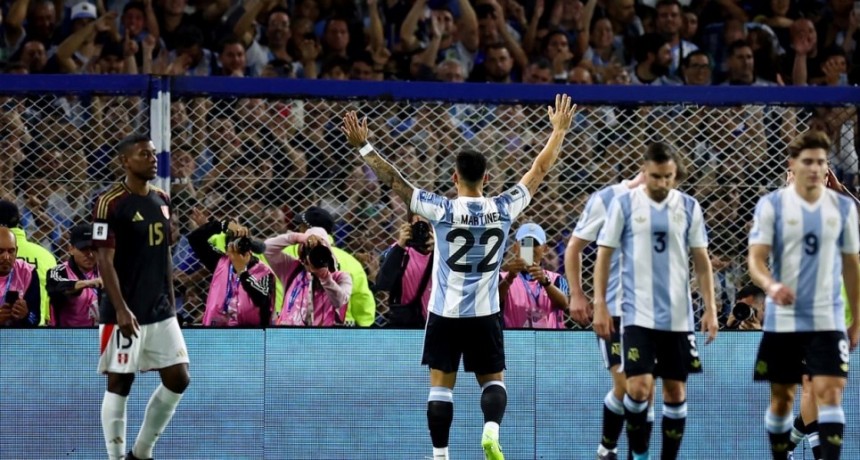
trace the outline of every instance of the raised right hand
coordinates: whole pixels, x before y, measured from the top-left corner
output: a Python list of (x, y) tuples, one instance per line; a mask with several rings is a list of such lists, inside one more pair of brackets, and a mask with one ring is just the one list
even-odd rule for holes
[(360, 123), (356, 111), (348, 111), (343, 118), (343, 122), (342, 131), (346, 136), (349, 143), (354, 147), (361, 147), (366, 143), (369, 133), (367, 125), (367, 119), (365, 116)]
[(138, 331), (140, 330), (140, 326), (134, 314), (126, 307), (122, 308), (118, 308), (116, 312), (117, 320), (117, 324), (122, 334), (125, 338), (138, 337)]
[(577, 106), (573, 104), (570, 97), (565, 94), (556, 94), (555, 107), (548, 107), (548, 116), (552, 125), (554, 130), (559, 131), (567, 131), (569, 128), (575, 111)]

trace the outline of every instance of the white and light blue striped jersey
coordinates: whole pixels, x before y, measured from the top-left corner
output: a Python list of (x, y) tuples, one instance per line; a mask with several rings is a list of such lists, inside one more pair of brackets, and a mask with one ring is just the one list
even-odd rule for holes
[(500, 268), (508, 235), (512, 223), (530, 202), (531, 196), (525, 185), (519, 184), (499, 196), (487, 198), (458, 197), (452, 200), (434, 193), (417, 189), (413, 191), (410, 207), (413, 212), (428, 219), (435, 229), (435, 244), (432, 271), (432, 287), (427, 310), (441, 316), (454, 318), (486, 316), (500, 312), (498, 290)]
[(750, 245), (765, 245), (771, 247), (772, 277), (795, 292), (795, 305), (777, 306), (769, 296), (766, 301), (763, 331), (775, 332), (845, 331), (844, 302), (841, 295), (842, 255), (860, 251), (860, 241), (857, 210), (852, 200), (831, 190), (827, 189), (814, 205), (800, 198), (794, 187), (787, 187), (762, 196), (757, 205), (749, 240)]
[(615, 198), (609, 208), (607, 219), (598, 239), (598, 245), (615, 248), (621, 252), (622, 325), (627, 326), (637, 326), (658, 330), (685, 332), (694, 331), (694, 319), (690, 286), (689, 248), (707, 248), (708, 239), (701, 207), (695, 198), (673, 189), (662, 203), (657, 203), (647, 196), (643, 185)]
[[(612, 201), (615, 197), (628, 191), (628, 180), (624, 182), (606, 187), (592, 194), (587, 201), (584, 211), (576, 225), (573, 234), (577, 238), (587, 241), (596, 241), (606, 220), (607, 212)], [(621, 251), (614, 251), (611, 261), (610, 273), (607, 285), (606, 300), (610, 316), (620, 316), (621, 312), (620, 307), (620, 269)]]

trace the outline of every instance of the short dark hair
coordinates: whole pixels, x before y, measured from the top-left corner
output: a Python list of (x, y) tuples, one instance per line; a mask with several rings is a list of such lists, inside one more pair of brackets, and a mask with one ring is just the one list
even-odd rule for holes
[(456, 170), (461, 180), (471, 184), (476, 184), (482, 180), (486, 172), (487, 166), (487, 161), (485, 156), (480, 152), (472, 150), (464, 150), (458, 153), (456, 160)]
[(227, 46), (236, 45), (240, 45), (245, 51), (245, 45), (243, 41), (239, 38), (233, 35), (229, 35), (221, 39), (218, 43), (218, 50), (219, 54), (223, 53)]
[(696, 56), (705, 56), (708, 60), (709, 66), (713, 66), (713, 61), (709, 53), (703, 50), (700, 49), (693, 51), (684, 56), (681, 62), (681, 66), (685, 68), (689, 66), (692, 58)]
[(678, 0), (661, 0), (657, 2), (655, 6), (655, 10), (662, 8), (660, 7), (673, 6), (677, 6), (681, 11), (682, 7), (682, 6)]
[(749, 284), (743, 288), (737, 293), (736, 298), (741, 299), (752, 296), (758, 298), (765, 297), (765, 293), (762, 289), (755, 285)]
[(659, 34), (653, 33), (647, 33), (638, 38), (634, 47), (634, 59), (638, 62), (642, 62), (648, 60), (648, 54), (658, 55), (659, 51), (667, 42), (666, 38)]
[(809, 130), (798, 136), (788, 145), (789, 158), (797, 158), (803, 150), (812, 149), (822, 149), (826, 152), (830, 152), (831, 141), (827, 134), (821, 131)]
[(843, 48), (834, 46), (827, 49), (822, 54), (821, 59), (822, 65), (831, 58), (840, 56), (847, 59), (847, 55)]
[(678, 163), (678, 158), (674, 148), (667, 143), (661, 141), (657, 141), (649, 145), (646, 150), (643, 159), (645, 162), (650, 161), (658, 164), (662, 164), (671, 161)]
[(17, 205), (10, 201), (4, 200), (0, 200), (0, 226), (10, 228), (19, 227), (21, 219), (20, 211)]
[(737, 50), (743, 48), (748, 48), (752, 49), (751, 43), (744, 39), (740, 39), (733, 42), (728, 46), (727, 51), (727, 56), (732, 57)]
[(136, 144), (143, 142), (148, 142), (152, 140), (149, 135), (142, 133), (133, 133), (124, 138), (117, 144), (116, 149), (116, 153), (119, 155), (125, 154), (128, 149)]

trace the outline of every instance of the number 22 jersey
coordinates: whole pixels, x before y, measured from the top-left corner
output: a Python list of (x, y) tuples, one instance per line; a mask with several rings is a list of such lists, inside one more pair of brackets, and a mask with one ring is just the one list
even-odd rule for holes
[(435, 243), (432, 271), (432, 287), (427, 310), (434, 314), (451, 318), (487, 316), (500, 312), (498, 289), (501, 262), (504, 257), (506, 242), (512, 223), (530, 202), (531, 194), (523, 184), (519, 184), (497, 197), (461, 197), (450, 199), (425, 190), (414, 189), (410, 205), (411, 211), (429, 220), (433, 226)]

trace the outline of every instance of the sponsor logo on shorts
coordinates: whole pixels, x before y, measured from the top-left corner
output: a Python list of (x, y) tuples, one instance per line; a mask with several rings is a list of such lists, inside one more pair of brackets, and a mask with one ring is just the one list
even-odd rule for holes
[(768, 372), (768, 366), (766, 362), (762, 361), (758, 361), (756, 365), (755, 370), (756, 374), (763, 376), (767, 374)]
[(621, 344), (616, 342), (611, 344), (611, 351), (610, 349), (611, 354), (617, 356), (621, 356)]
[(632, 349), (628, 350), (627, 356), (627, 360), (634, 362), (638, 361), (640, 357), (640, 354), (638, 348), (630, 348)]

